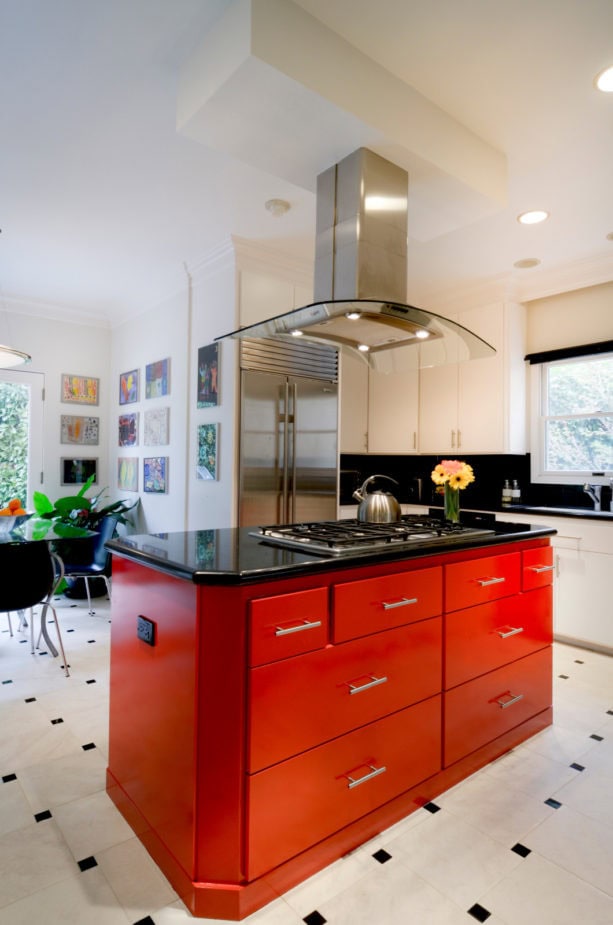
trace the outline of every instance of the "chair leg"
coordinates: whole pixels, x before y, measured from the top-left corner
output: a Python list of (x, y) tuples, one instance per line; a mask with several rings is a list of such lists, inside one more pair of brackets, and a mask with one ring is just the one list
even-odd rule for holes
[(88, 605), (88, 611), (89, 615), (94, 615), (95, 613), (92, 607), (90, 591), (89, 584), (87, 575), (83, 577), (85, 583)]
[(15, 634), (13, 634), (12, 623), (10, 613), (9, 611), (6, 612), (7, 616), (9, 631), (9, 633), (11, 637)]
[[(62, 639), (61, 634), (60, 627), (55, 607), (50, 603), (48, 603), (48, 609), (52, 612), (55, 624), (61, 654), (66, 677), (69, 677), (70, 675)], [(39, 640), (40, 642), (40, 635)]]

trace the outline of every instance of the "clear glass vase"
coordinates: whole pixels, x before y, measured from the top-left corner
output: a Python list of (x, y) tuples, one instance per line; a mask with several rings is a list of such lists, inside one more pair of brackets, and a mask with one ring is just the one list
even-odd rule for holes
[(460, 505), (459, 500), (460, 490), (452, 488), (448, 484), (444, 484), (444, 515), (446, 520), (454, 523), (458, 523), (460, 518)]

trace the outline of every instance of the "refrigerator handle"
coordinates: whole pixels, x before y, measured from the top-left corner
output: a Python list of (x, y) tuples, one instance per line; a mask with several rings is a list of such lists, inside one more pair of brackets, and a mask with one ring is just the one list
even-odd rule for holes
[(281, 522), (289, 523), (288, 508), (288, 468), (289, 464), (288, 455), (288, 418), (289, 385), (286, 379), (284, 386), (284, 402), (283, 415), (279, 417), (283, 427), (283, 458), (282, 467), (283, 471), (282, 488), (282, 507)]
[(292, 438), (291, 442), (292, 452), (292, 469), (290, 522), (294, 522), (296, 515), (296, 465), (296, 445), (297, 423), (296, 419), (297, 409), (297, 383), (292, 384), (292, 411), (290, 420), (292, 428)]

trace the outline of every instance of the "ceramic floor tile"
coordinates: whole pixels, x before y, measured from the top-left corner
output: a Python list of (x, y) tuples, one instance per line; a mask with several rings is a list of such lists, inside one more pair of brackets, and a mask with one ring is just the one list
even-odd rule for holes
[(30, 825), (33, 821), (33, 810), (27, 799), (19, 780), (0, 784), (0, 836), (13, 831)]
[(2, 925), (31, 925), (42, 921), (46, 925), (126, 925), (133, 922), (119, 906), (111, 888), (100, 871), (94, 869), (82, 873), (78, 873), (40, 890), (1, 910)]
[(448, 812), (442, 810), (433, 816), (429, 823), (411, 830), (390, 843), (386, 849), (393, 855), (398, 847), (406, 859), (408, 866), (423, 879), (462, 908), (468, 909), (481, 894), (522, 861), (517, 855), (468, 823)]
[(131, 921), (137, 921), (143, 918), (153, 909), (157, 909), (174, 902), (178, 899), (177, 895), (152, 859), (135, 836), (128, 840), (105, 850), (96, 852), (96, 860), (125, 911), (129, 914)]
[(479, 899), (479, 903), (508, 925), (576, 925), (582, 923), (593, 925), (610, 925), (613, 921), (613, 900), (602, 892), (536, 854), (531, 854), (506, 877)]
[[(304, 925), (303, 920), (280, 898), (272, 902), (265, 907), (242, 920), (241, 925)], [(237, 925), (229, 920), (219, 920), (195, 919), (180, 900), (150, 914), (156, 925), (193, 925), (198, 922), (207, 923), (211, 925)]]
[(559, 788), (574, 778), (578, 772), (574, 770), (566, 763), (561, 763), (523, 749), (513, 751), (490, 765), (485, 770), (485, 774), (494, 778), (498, 781), (501, 787), (507, 787), (512, 790), (520, 791), (537, 800), (545, 800), (552, 796)]
[[(100, 851), (130, 839), (134, 834), (105, 792), (100, 792), (57, 807), (54, 813), (54, 817), (76, 860), (93, 855)], [(83, 824), (87, 819), (87, 825)]]
[(34, 812), (51, 809), (85, 796), (104, 790), (106, 783), (106, 761), (95, 749), (85, 751), (81, 748), (77, 752), (27, 768), (20, 770), (18, 777), (24, 792)]
[(525, 845), (559, 866), (609, 895), (613, 897), (613, 828), (563, 805), (559, 809), (552, 811), (551, 817), (530, 832), (525, 840)]
[(0, 839), (0, 909), (9, 904), (47, 886), (62, 880), (75, 873), (75, 862), (58, 828), (51, 819), (38, 823), (33, 821), (27, 826), (3, 835)]
[(554, 717), (554, 724), (522, 744), (525, 749), (564, 764), (569, 764), (584, 757), (595, 748), (596, 743), (583, 733), (566, 729), (556, 723)]
[(308, 914), (321, 903), (326, 901), (349, 888), (363, 877), (377, 863), (360, 849), (335, 862), (282, 895), (285, 901), (301, 918)]

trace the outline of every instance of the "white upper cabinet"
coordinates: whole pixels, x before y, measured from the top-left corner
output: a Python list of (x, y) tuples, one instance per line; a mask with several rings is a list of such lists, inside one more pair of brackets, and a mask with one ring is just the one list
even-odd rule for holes
[(497, 303), (459, 313), (454, 319), (495, 347), (498, 353), (492, 357), (422, 369), (420, 375), (419, 428), (419, 449), (421, 453), (435, 454), (502, 453), (524, 453), (526, 449), (526, 422), (524, 340), (524, 309), (521, 305)]
[(419, 374), (416, 360), (418, 356), (411, 347), (379, 353), (379, 366), (369, 370), (368, 418), (368, 451), (372, 453), (398, 453), (409, 454), (418, 452)]
[(368, 365), (352, 351), (341, 349), (340, 358), (340, 426), (339, 445), (341, 453), (363, 453), (367, 451), (368, 411)]
[(312, 302), (312, 290), (303, 284), (284, 278), (249, 269), (241, 269), (239, 277), (239, 322), (241, 327), (246, 327), (261, 321), (264, 321)]

